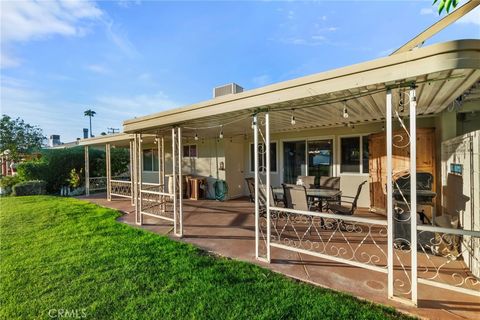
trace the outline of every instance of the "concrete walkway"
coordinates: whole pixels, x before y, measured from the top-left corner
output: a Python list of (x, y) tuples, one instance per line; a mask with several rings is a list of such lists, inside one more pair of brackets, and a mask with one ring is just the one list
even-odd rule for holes
[[(418, 290), (419, 296), (419, 308), (413, 307), (387, 298), (387, 278), (385, 274), (290, 251), (272, 248), (272, 260), (270, 264), (257, 261), (255, 257), (254, 246), (254, 225), (253, 204), (242, 199), (222, 202), (204, 200), (196, 201), (184, 200), (184, 237), (179, 239), (172, 235), (172, 226), (169, 222), (155, 218), (145, 217), (142, 228), (159, 234), (168, 235), (173, 239), (190, 243), (205, 250), (223, 256), (256, 264), (299, 280), (351, 294), (359, 298), (394, 307), (401, 311), (424, 318), (433, 319), (480, 319), (480, 300), (474, 297), (419, 284)], [(107, 207), (119, 210), (126, 213), (118, 220), (134, 227), (140, 227), (134, 224), (134, 209), (131, 205), (129, 199), (115, 199), (107, 202), (104, 195), (89, 196), (82, 199)]]

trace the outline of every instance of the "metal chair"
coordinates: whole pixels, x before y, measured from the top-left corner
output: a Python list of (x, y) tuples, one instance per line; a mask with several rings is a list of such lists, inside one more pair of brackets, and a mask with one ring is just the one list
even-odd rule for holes
[[(318, 206), (311, 204), (309, 204), (307, 196), (306, 188), (305, 186), (289, 184), (282, 184), (284, 190), (284, 194), (285, 206), (287, 208), (304, 211), (318, 211)], [(309, 235), (312, 231), (311, 226), (314, 222), (314, 217), (306, 215), (310, 225), (308, 228)], [(323, 227), (324, 223), (323, 218), (320, 218), (320, 226)]]
[[(343, 196), (340, 203), (327, 202), (327, 210), (331, 211), (332, 213), (344, 215), (353, 215), (355, 212), (357, 208), (357, 202), (364, 184), (368, 183), (365, 181), (358, 186), (356, 195), (355, 196), (352, 202), (343, 200)], [(347, 206), (340, 204), (345, 202), (347, 203), (351, 203), (351, 205)]]
[(340, 190), (340, 177), (320, 176), (319, 183), (319, 187), (322, 189), (327, 189)]
[(255, 202), (254, 196), (255, 192), (255, 179), (252, 177), (247, 177), (249, 178), (245, 178), (249, 192), (250, 203), (251, 202)]

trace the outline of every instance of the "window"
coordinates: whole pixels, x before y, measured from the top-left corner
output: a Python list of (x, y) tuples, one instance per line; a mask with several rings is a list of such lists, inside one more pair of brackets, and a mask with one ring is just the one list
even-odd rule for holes
[(196, 158), (197, 156), (197, 145), (193, 144), (191, 145), (183, 145), (183, 157), (186, 158)]
[(355, 137), (342, 137), (340, 140), (340, 161), (341, 159), (340, 168), (340, 173), (369, 173), (369, 151), (368, 136), (357, 136)]
[(158, 162), (159, 162), (157, 150), (153, 149), (144, 149), (143, 152), (143, 171), (158, 171)]
[[(276, 172), (277, 170), (277, 143), (275, 142), (271, 142), (270, 145), (270, 171), (272, 172)], [(262, 143), (263, 144), (259, 144), (259, 167), (264, 166), (262, 165), (266, 163), (266, 153), (262, 152), (264, 144)], [(250, 144), (250, 172), (254, 172), (255, 168), (254, 167), (254, 144)], [(262, 156), (263, 153), (263, 158)]]

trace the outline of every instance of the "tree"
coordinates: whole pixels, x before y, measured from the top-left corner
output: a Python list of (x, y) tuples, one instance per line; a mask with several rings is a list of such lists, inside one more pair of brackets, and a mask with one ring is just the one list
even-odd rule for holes
[(90, 109), (89, 109), (85, 111), (84, 112), (84, 116), (88, 116), (89, 117), (90, 133), (90, 137), (93, 137), (92, 128), (92, 118), (96, 113), (96, 112)]
[(0, 153), (9, 149), (11, 158), (17, 162), (22, 155), (29, 154), (37, 150), (41, 149), (43, 143), (46, 138), (43, 134), (43, 132), (39, 127), (28, 124), (19, 118), (13, 119), (9, 116), (4, 114), (0, 121)]
[(456, 8), (459, 2), (459, 0), (434, 0), (433, 4), (437, 3), (438, 1), (438, 12), (440, 15), (443, 11), (444, 9), (447, 13), (447, 14), (449, 13), (451, 8)]

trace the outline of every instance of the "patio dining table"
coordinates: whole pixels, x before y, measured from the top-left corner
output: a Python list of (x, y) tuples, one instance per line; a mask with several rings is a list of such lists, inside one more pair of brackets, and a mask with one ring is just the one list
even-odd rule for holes
[[(308, 188), (307, 190), (306, 188), (307, 197), (313, 199), (318, 199), (319, 201), (320, 209), (322, 209), (324, 200), (325, 201), (332, 200), (336, 201), (340, 201), (342, 193), (340, 190), (333, 189), (317, 188)], [(278, 198), (283, 198), (284, 192), (283, 188), (281, 187), (276, 187), (272, 189), (274, 193)]]

